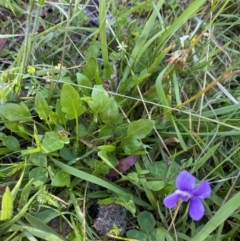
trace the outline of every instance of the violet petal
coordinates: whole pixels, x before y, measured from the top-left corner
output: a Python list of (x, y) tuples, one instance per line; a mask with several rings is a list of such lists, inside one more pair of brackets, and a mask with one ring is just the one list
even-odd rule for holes
[(176, 186), (179, 190), (184, 191), (186, 191), (191, 193), (194, 189), (195, 184), (196, 180), (196, 179), (193, 175), (186, 171), (181, 171), (183, 172), (180, 172), (176, 179)]
[(191, 194), (196, 197), (204, 199), (209, 197), (211, 193), (211, 189), (209, 183), (206, 181), (202, 181), (197, 188), (193, 191), (192, 192)]
[(181, 194), (177, 193), (173, 193), (169, 195), (165, 198), (164, 197), (163, 204), (168, 208), (173, 208), (176, 204), (181, 196)]
[(190, 217), (195, 221), (201, 220), (200, 219), (203, 217), (204, 213), (204, 207), (200, 199), (196, 197), (192, 197), (190, 201), (190, 205), (189, 212)]

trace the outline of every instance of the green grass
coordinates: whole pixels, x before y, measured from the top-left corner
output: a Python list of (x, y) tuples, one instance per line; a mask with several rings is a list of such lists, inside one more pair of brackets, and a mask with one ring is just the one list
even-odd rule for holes
[[(203, 241), (208, 240), (227, 241), (240, 239), (239, 190), (240, 149), (239, 104), (240, 89), (239, 80), (239, 15), (240, 9), (238, 0), (216, 1), (197, 0), (193, 1), (133, 1), (101, 0), (97, 15), (99, 26), (94, 25), (84, 11), (93, 1), (8, 1), (0, 3), (1, 18), (0, 51), (0, 232), (1, 240), (105, 240), (176, 241)], [(181, 170), (187, 170), (199, 180), (208, 180), (212, 189), (211, 197), (204, 200), (205, 216), (199, 221), (192, 221), (188, 215), (188, 205), (183, 203), (172, 209), (164, 208), (163, 199), (175, 189), (175, 178)], [(120, 218), (126, 225), (125, 230), (111, 225), (117, 214), (113, 212), (114, 208), (109, 208), (109, 212), (96, 214), (97, 205), (113, 205), (118, 204), (128, 211)], [(127, 172), (121, 173), (118, 164), (119, 160), (136, 155), (141, 157)], [(96, 227), (98, 217), (110, 227), (104, 236), (97, 234)], [(118, 178), (111, 178), (107, 175), (112, 168), (118, 172)], [(110, 11), (112, 15), (111, 22), (109, 16)]]

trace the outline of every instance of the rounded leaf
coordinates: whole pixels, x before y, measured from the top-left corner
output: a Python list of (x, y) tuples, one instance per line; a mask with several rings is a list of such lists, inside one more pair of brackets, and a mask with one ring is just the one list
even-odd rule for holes
[(62, 110), (65, 114), (66, 119), (72, 120), (70, 119), (76, 119), (82, 114), (85, 112), (85, 108), (86, 107), (82, 106), (82, 102), (78, 93), (76, 89), (70, 85), (66, 84), (64, 84), (62, 89), (60, 97), (61, 107), (62, 105)]
[(129, 230), (128, 232), (127, 230), (126, 236), (129, 238), (141, 241), (147, 241), (147, 235), (144, 233), (140, 231), (136, 230)]
[(65, 170), (61, 170), (59, 171), (55, 174), (51, 184), (52, 186), (56, 186), (61, 187), (65, 186), (69, 187), (70, 185), (70, 174), (64, 171)]
[(164, 186), (164, 182), (162, 181), (148, 181), (146, 185), (149, 189), (153, 191), (157, 191), (161, 190)]
[(17, 151), (20, 150), (20, 144), (17, 138), (13, 136), (4, 136), (2, 139), (2, 144), (8, 148), (13, 151)]
[(154, 228), (156, 224), (156, 222), (153, 215), (150, 212), (144, 211), (140, 213), (137, 218), (138, 222), (139, 225), (142, 231), (146, 233), (150, 233)]
[(127, 136), (129, 137), (133, 137), (135, 139), (141, 139), (146, 137), (152, 130), (154, 126), (155, 122), (153, 120), (145, 119), (139, 119), (141, 120), (134, 121), (129, 124), (127, 132)]
[(47, 182), (48, 180), (48, 172), (46, 168), (42, 167), (35, 167), (37, 168), (33, 168), (29, 173), (29, 179), (33, 179), (33, 184), (36, 186), (40, 186)]
[(157, 161), (159, 162), (155, 162), (149, 165), (148, 168), (148, 169), (153, 176), (156, 177), (164, 178), (166, 176), (167, 170), (167, 166), (165, 162), (163, 162)]

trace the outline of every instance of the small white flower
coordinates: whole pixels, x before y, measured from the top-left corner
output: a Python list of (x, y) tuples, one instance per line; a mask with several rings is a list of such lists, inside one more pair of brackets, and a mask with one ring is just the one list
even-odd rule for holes
[(118, 51), (126, 51), (127, 46), (128, 47), (124, 42), (123, 40), (121, 43), (119, 43), (118, 47), (117, 45)]

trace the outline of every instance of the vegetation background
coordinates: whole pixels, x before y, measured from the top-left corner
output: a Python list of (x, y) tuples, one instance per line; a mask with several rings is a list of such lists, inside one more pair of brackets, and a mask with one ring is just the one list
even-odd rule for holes
[[(171, 241), (240, 240), (239, 187), (240, 120), (239, 49), (240, 0), (198, 0), (192, 1), (174, 0), (166, 1), (114, 0), (86, 1), (76, 0), (39, 1), (0, 0), (0, 178), (0, 234), (1, 240), (49, 240), (53, 241), (72, 240), (110, 240)], [(163, 207), (163, 198), (175, 190), (175, 178), (181, 170), (187, 170), (199, 180), (208, 180), (213, 191), (209, 199), (204, 200), (205, 212), (203, 219), (197, 222), (188, 217), (188, 204), (184, 203), (171, 210)]]

